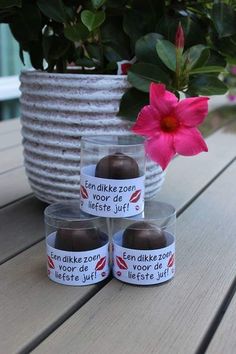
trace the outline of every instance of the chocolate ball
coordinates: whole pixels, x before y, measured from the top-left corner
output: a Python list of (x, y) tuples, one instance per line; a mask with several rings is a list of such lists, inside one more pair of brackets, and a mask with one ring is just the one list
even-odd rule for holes
[(88, 226), (90, 225), (85, 225), (84, 228), (78, 229), (59, 229), (56, 233), (55, 248), (58, 249), (68, 251), (86, 251), (94, 249), (101, 247), (108, 241), (108, 237), (104, 234), (100, 232), (100, 230), (94, 227)]
[(167, 241), (165, 235), (165, 233), (154, 224), (148, 223), (149, 222), (139, 221), (141, 222), (136, 222), (127, 227), (123, 234), (123, 239), (122, 246), (126, 248), (134, 249), (147, 250), (159, 249), (167, 246)]
[(114, 154), (106, 156), (101, 159), (96, 166), (95, 175), (96, 177), (110, 179), (130, 179), (139, 177), (139, 168), (137, 162), (132, 158), (124, 154), (120, 153), (114, 153)]

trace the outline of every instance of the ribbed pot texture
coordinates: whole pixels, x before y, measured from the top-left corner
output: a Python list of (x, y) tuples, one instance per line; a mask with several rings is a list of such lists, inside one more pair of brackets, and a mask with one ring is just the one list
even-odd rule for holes
[[(80, 178), (80, 140), (82, 136), (93, 135), (130, 135), (130, 123), (116, 116), (122, 95), (129, 86), (126, 76), (106, 75), (53, 74), (37, 71), (24, 71), (21, 75), (21, 117), (25, 165), (26, 171), (31, 187), (37, 198), (49, 203), (69, 199), (79, 198)], [(146, 198), (153, 198), (164, 182), (164, 174), (160, 167), (149, 161), (147, 165), (146, 184)]]

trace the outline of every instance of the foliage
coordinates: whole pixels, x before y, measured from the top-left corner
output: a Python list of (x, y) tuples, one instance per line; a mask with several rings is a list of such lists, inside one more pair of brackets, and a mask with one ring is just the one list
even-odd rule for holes
[[(116, 74), (117, 70), (117, 62), (124, 60), (128, 61), (136, 56), (136, 63), (129, 68), (128, 79), (132, 87), (123, 97), (121, 103), (120, 114), (127, 119), (136, 118), (135, 114), (148, 99), (148, 91), (151, 82), (164, 82), (169, 90), (177, 94), (182, 91), (188, 96), (195, 96), (203, 94), (223, 94), (227, 89), (223, 82), (218, 79), (219, 72), (224, 72), (227, 63), (234, 64), (236, 59), (236, 0), (209, 1), (197, 0), (59, 0), (0, 0), (0, 22), (9, 24), (12, 34), (19, 43), (19, 51), (20, 57), (24, 62), (24, 52), (29, 52), (33, 68), (50, 71), (64, 72), (68, 70), (67, 63), (76, 63), (81, 73)], [(178, 51), (175, 45), (175, 37), (179, 22), (181, 22), (185, 36), (185, 45), (184, 50)]]

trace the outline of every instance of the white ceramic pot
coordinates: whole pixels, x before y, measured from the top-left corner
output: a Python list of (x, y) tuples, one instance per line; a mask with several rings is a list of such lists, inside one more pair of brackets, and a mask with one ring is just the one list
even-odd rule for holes
[[(21, 117), (25, 164), (26, 172), (31, 186), (37, 198), (49, 203), (62, 200), (79, 198), (80, 166), (80, 142), (81, 136), (90, 135), (130, 135), (130, 123), (117, 117), (120, 99), (129, 85), (125, 76), (105, 75), (54, 74), (37, 71), (24, 71), (21, 75)], [(146, 198), (154, 197), (164, 181), (164, 174), (160, 167), (149, 161), (147, 166), (146, 189)]]

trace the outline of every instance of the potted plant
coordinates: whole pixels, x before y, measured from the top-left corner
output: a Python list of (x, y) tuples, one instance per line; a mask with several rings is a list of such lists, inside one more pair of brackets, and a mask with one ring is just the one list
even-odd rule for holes
[[(177, 95), (194, 96), (226, 93), (227, 87), (219, 78), (219, 74), (225, 71), (227, 64), (234, 64), (236, 53), (234, 42), (236, 37), (236, 10), (234, 1), (152, 0), (79, 0), (0, 0), (0, 22), (8, 23), (13, 35), (19, 43), (20, 57), (24, 63), (24, 52), (28, 52), (35, 71), (26, 71), (21, 74), (21, 117), (26, 171), (31, 185), (37, 197), (48, 202), (69, 198), (74, 198), (78, 195), (79, 183), (80, 137), (85, 134), (112, 134), (119, 135), (130, 134), (130, 128), (140, 109), (147, 103), (150, 83), (164, 83), (168, 89)], [(149, 162), (147, 184), (147, 195), (151, 197), (155, 194), (163, 180), (162, 170)]]

